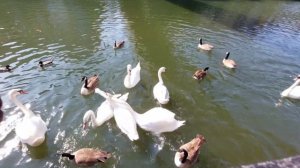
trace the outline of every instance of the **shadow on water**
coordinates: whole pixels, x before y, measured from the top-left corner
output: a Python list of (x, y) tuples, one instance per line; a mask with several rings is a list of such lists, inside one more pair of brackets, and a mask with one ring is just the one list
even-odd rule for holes
[(195, 0), (165, 0), (171, 3), (182, 7), (188, 10), (196, 13), (211, 19), (213, 21), (214, 21), (238, 31), (247, 32), (252, 31), (255, 35), (259, 30), (261, 26), (268, 21), (266, 19), (250, 17), (245, 14), (235, 12), (231, 11), (208, 4), (208, 3)]

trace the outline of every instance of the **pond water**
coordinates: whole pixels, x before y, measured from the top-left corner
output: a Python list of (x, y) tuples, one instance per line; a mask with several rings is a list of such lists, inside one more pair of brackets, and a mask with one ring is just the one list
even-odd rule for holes
[[(108, 0), (97, 0), (82, 1), (78, 0), (34, 1), (0, 0), (0, 66), (9, 64), (15, 68), (11, 73), (0, 73), (0, 94), (3, 101), (4, 120), (0, 126), (0, 167), (74, 167), (74, 163), (61, 159), (57, 153), (76, 150), (83, 147), (95, 147), (113, 152), (113, 157), (101, 167), (165, 167), (175, 167), (173, 160), (175, 152), (182, 144), (191, 140), (197, 134), (203, 134), (207, 141), (202, 147), (199, 161), (195, 167), (232, 167), (262, 161), (292, 156), (300, 153), (300, 101), (281, 99), (281, 106), (276, 106), (280, 98), (280, 93), (294, 82), (293, 78), (300, 73), (299, 65), (300, 33), (300, 1), (241, 1), (231, 0), (225, 1), (183, 0), (132, 0), (128, 1)], [(166, 67), (166, 71), (163, 75), (164, 82), (170, 92), (171, 102), (164, 107), (176, 113), (176, 118), (187, 121), (185, 125), (171, 133), (165, 133), (157, 137), (138, 128), (140, 140), (132, 142), (119, 130), (113, 118), (98, 128), (82, 129), (82, 119), (85, 112), (90, 109), (95, 111), (104, 99), (100, 95), (80, 96), (81, 80), (82, 76), (100, 74), (100, 89), (111, 92), (122, 93), (129, 92), (128, 103), (137, 111), (141, 113), (159, 105), (153, 100), (152, 89), (158, 80), (156, 71), (162, 66)], [(19, 144), (13, 128), (23, 115), (8, 98), (7, 93), (14, 88), (25, 89), (29, 94), (18, 96), (19, 100), (28, 106), (45, 120), (48, 125), (46, 140), (41, 146), (34, 148)], [(127, 64), (135, 65), (141, 61), (141, 82), (133, 89), (126, 89), (123, 84)], [(236, 61), (238, 65), (236, 70), (227, 69), (221, 64), (227, 50), (231, 53), (230, 57)], [(192, 76), (196, 69), (209, 67), (208, 75), (201, 81), (195, 81)], [(199, 37), (206, 43), (216, 46), (210, 53), (197, 49)], [(38, 61), (54, 57), (54, 65), (41, 70), (38, 66)], [(125, 40), (125, 48), (113, 50), (114, 40)]]

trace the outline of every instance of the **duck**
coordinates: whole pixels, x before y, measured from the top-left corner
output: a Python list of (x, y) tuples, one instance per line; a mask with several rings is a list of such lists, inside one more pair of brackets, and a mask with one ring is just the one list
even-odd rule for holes
[(15, 128), (15, 131), (17, 136), (23, 144), (27, 144), (33, 147), (39, 146), (40, 145), (44, 142), (47, 129), (46, 123), (43, 120), (40, 116), (36, 115), (29, 109), (24, 106), (16, 97), (19, 95), (27, 94), (27, 92), (21, 89), (13, 89), (8, 92), (8, 96), (11, 101), (15, 103), (15, 104), (24, 114), (22, 121), (18, 122)]
[(176, 166), (180, 168), (188, 168), (192, 166), (198, 159), (199, 152), (201, 147), (206, 141), (203, 135), (197, 134), (196, 137), (189, 142), (181, 146), (180, 146), (179, 150), (175, 153), (174, 161)]
[(200, 38), (199, 41), (198, 48), (203, 50), (210, 51), (215, 47), (209, 44), (203, 44), (202, 42), (202, 38)]
[(136, 121), (130, 110), (130, 109), (127, 108), (127, 102), (121, 100), (117, 101), (118, 99), (114, 96), (109, 93), (103, 91), (96, 87), (95, 92), (105, 98), (109, 102), (113, 109), (113, 114), (117, 125), (122, 132), (127, 135), (128, 138), (132, 141), (138, 140), (139, 139), (139, 135), (137, 131)]
[(172, 112), (164, 108), (160, 107), (154, 107), (142, 114), (137, 113), (133, 110), (131, 110), (134, 116), (139, 127), (146, 131), (148, 131), (155, 135), (159, 136), (161, 134), (167, 132), (172, 132), (174, 131), (185, 124), (185, 121), (176, 120), (175, 117), (175, 113)]
[(0, 67), (0, 72), (11, 72), (12, 70), (10, 65), (6, 65), (5, 67)]
[(62, 157), (66, 157), (71, 160), (74, 160), (76, 165), (81, 166), (92, 166), (98, 163), (104, 163), (112, 156), (109, 152), (102, 150), (90, 148), (82, 148), (72, 153), (62, 153), (61, 155)]
[(235, 69), (237, 65), (234, 60), (230, 59), (228, 59), (230, 54), (230, 52), (226, 52), (226, 56), (223, 60), (223, 63), (225, 67), (233, 69), (234, 67)]
[(204, 79), (204, 78), (207, 74), (209, 67), (207, 67), (203, 69), (199, 69), (194, 73), (193, 78), (197, 80), (201, 80)]
[(116, 42), (115, 40), (114, 45), (114, 47), (112, 48), (117, 49), (122, 48), (124, 45), (125, 41)]
[(298, 75), (294, 80), (296, 81), (289, 87), (283, 91), (281, 93), (281, 97), (283, 97), (295, 99), (300, 99), (300, 75)]
[(140, 80), (140, 74), (141, 68), (140, 63), (139, 61), (135, 68), (132, 69), (131, 65), (129, 63), (127, 66), (127, 74), (124, 79), (124, 86), (129, 89), (132, 88), (137, 85)]
[(3, 119), (3, 115), (2, 106), (3, 105), (1, 97), (0, 98), (0, 123)]
[(94, 93), (96, 87), (98, 86), (99, 82), (99, 75), (94, 74), (96, 75), (90, 77), (84, 76), (82, 77), (82, 81), (84, 81), (84, 83), (81, 88), (81, 95), (89, 95), (93, 93)]
[(165, 67), (161, 67), (160, 69), (159, 67), (158, 73), (158, 77), (159, 81), (158, 82), (153, 88), (153, 92), (154, 98), (155, 99), (161, 104), (167, 104), (169, 101), (169, 92), (166, 86), (164, 85), (163, 80), (161, 74), (166, 71), (166, 68)]
[[(107, 121), (113, 117), (113, 109), (110, 102), (107, 100), (103, 101), (97, 110), (97, 117), (92, 110), (88, 110), (85, 114), (83, 118), (83, 129), (86, 129), (88, 122), (91, 121), (92, 125), (93, 128), (101, 126), (103, 123)], [(121, 95), (112, 95), (124, 101), (127, 101), (129, 93), (126, 93), (120, 97), (117, 97)]]
[(41, 59), (39, 62), (39, 67), (43, 68), (49, 66), (53, 64), (54, 57), (53, 59), (53, 57), (47, 60), (42, 61)]

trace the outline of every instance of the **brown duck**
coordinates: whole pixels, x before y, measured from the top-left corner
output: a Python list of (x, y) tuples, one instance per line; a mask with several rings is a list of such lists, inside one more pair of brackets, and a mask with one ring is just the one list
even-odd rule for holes
[(114, 47), (112, 48), (117, 49), (122, 48), (124, 45), (125, 41), (116, 42), (115, 40), (114, 45)]

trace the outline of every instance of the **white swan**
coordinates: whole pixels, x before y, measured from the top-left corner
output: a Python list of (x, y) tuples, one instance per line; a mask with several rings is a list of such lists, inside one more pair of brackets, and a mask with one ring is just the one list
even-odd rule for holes
[(160, 107), (155, 107), (151, 109), (142, 114), (136, 113), (138, 112), (133, 111), (137, 124), (143, 129), (151, 132), (155, 135), (159, 135), (164, 132), (171, 132), (175, 130), (184, 125), (185, 121), (180, 121), (175, 119), (175, 114), (172, 112), (164, 108)]
[(137, 131), (136, 122), (134, 117), (131, 113), (130, 111), (125, 104), (127, 104), (128, 103), (123, 100), (120, 100), (108, 93), (106, 93), (98, 88), (97, 89), (96, 87), (95, 92), (106, 98), (111, 105), (113, 109), (113, 114), (118, 127), (119, 127), (122, 132), (126, 134), (131, 141), (138, 140), (139, 138), (138, 132)]
[(131, 65), (129, 63), (127, 66), (127, 74), (124, 79), (124, 86), (127, 88), (132, 88), (137, 85), (137, 84), (140, 80), (140, 72), (141, 68), (140, 63), (139, 61), (135, 68), (132, 69)]
[(294, 84), (293, 84), (288, 88), (284, 90), (281, 94), (281, 97), (286, 97), (294, 99), (300, 99), (300, 75), (299, 75), (293, 80), (295, 80)]
[(24, 114), (24, 116), (21, 122), (17, 124), (15, 129), (16, 133), (16, 134), (19, 138), (21, 142), (27, 144), (31, 146), (38, 146), (44, 142), (45, 138), (45, 134), (47, 130), (47, 128), (46, 123), (42, 120), (40, 116), (35, 115), (32, 111), (28, 109), (20, 102), (15, 97), (21, 94), (26, 94), (26, 92), (20, 89), (14, 89), (10, 91), (9, 91), (8, 95), (10, 99), (10, 100), (14, 102), (16, 106), (18, 106)]
[(158, 71), (158, 77), (159, 81), (153, 88), (153, 94), (155, 99), (157, 99), (157, 101), (161, 104), (167, 104), (169, 101), (169, 94), (168, 90), (164, 84), (162, 79), (161, 74), (163, 71), (164, 73), (166, 69), (165, 67), (161, 67)]
[[(98, 107), (97, 112), (97, 118), (95, 115), (93, 111), (92, 110), (88, 110), (85, 114), (83, 118), (83, 126), (84, 130), (86, 128), (89, 121), (91, 121), (93, 129), (94, 128), (100, 126), (105, 122), (113, 117), (113, 108), (108, 100), (106, 100)], [(123, 95), (118, 99), (125, 101), (128, 99), (128, 94), (130, 93), (127, 93)], [(117, 97), (121, 95), (112, 95), (117, 98)], [(98, 92), (99, 94), (99, 91), (96, 91), (96, 93)]]

